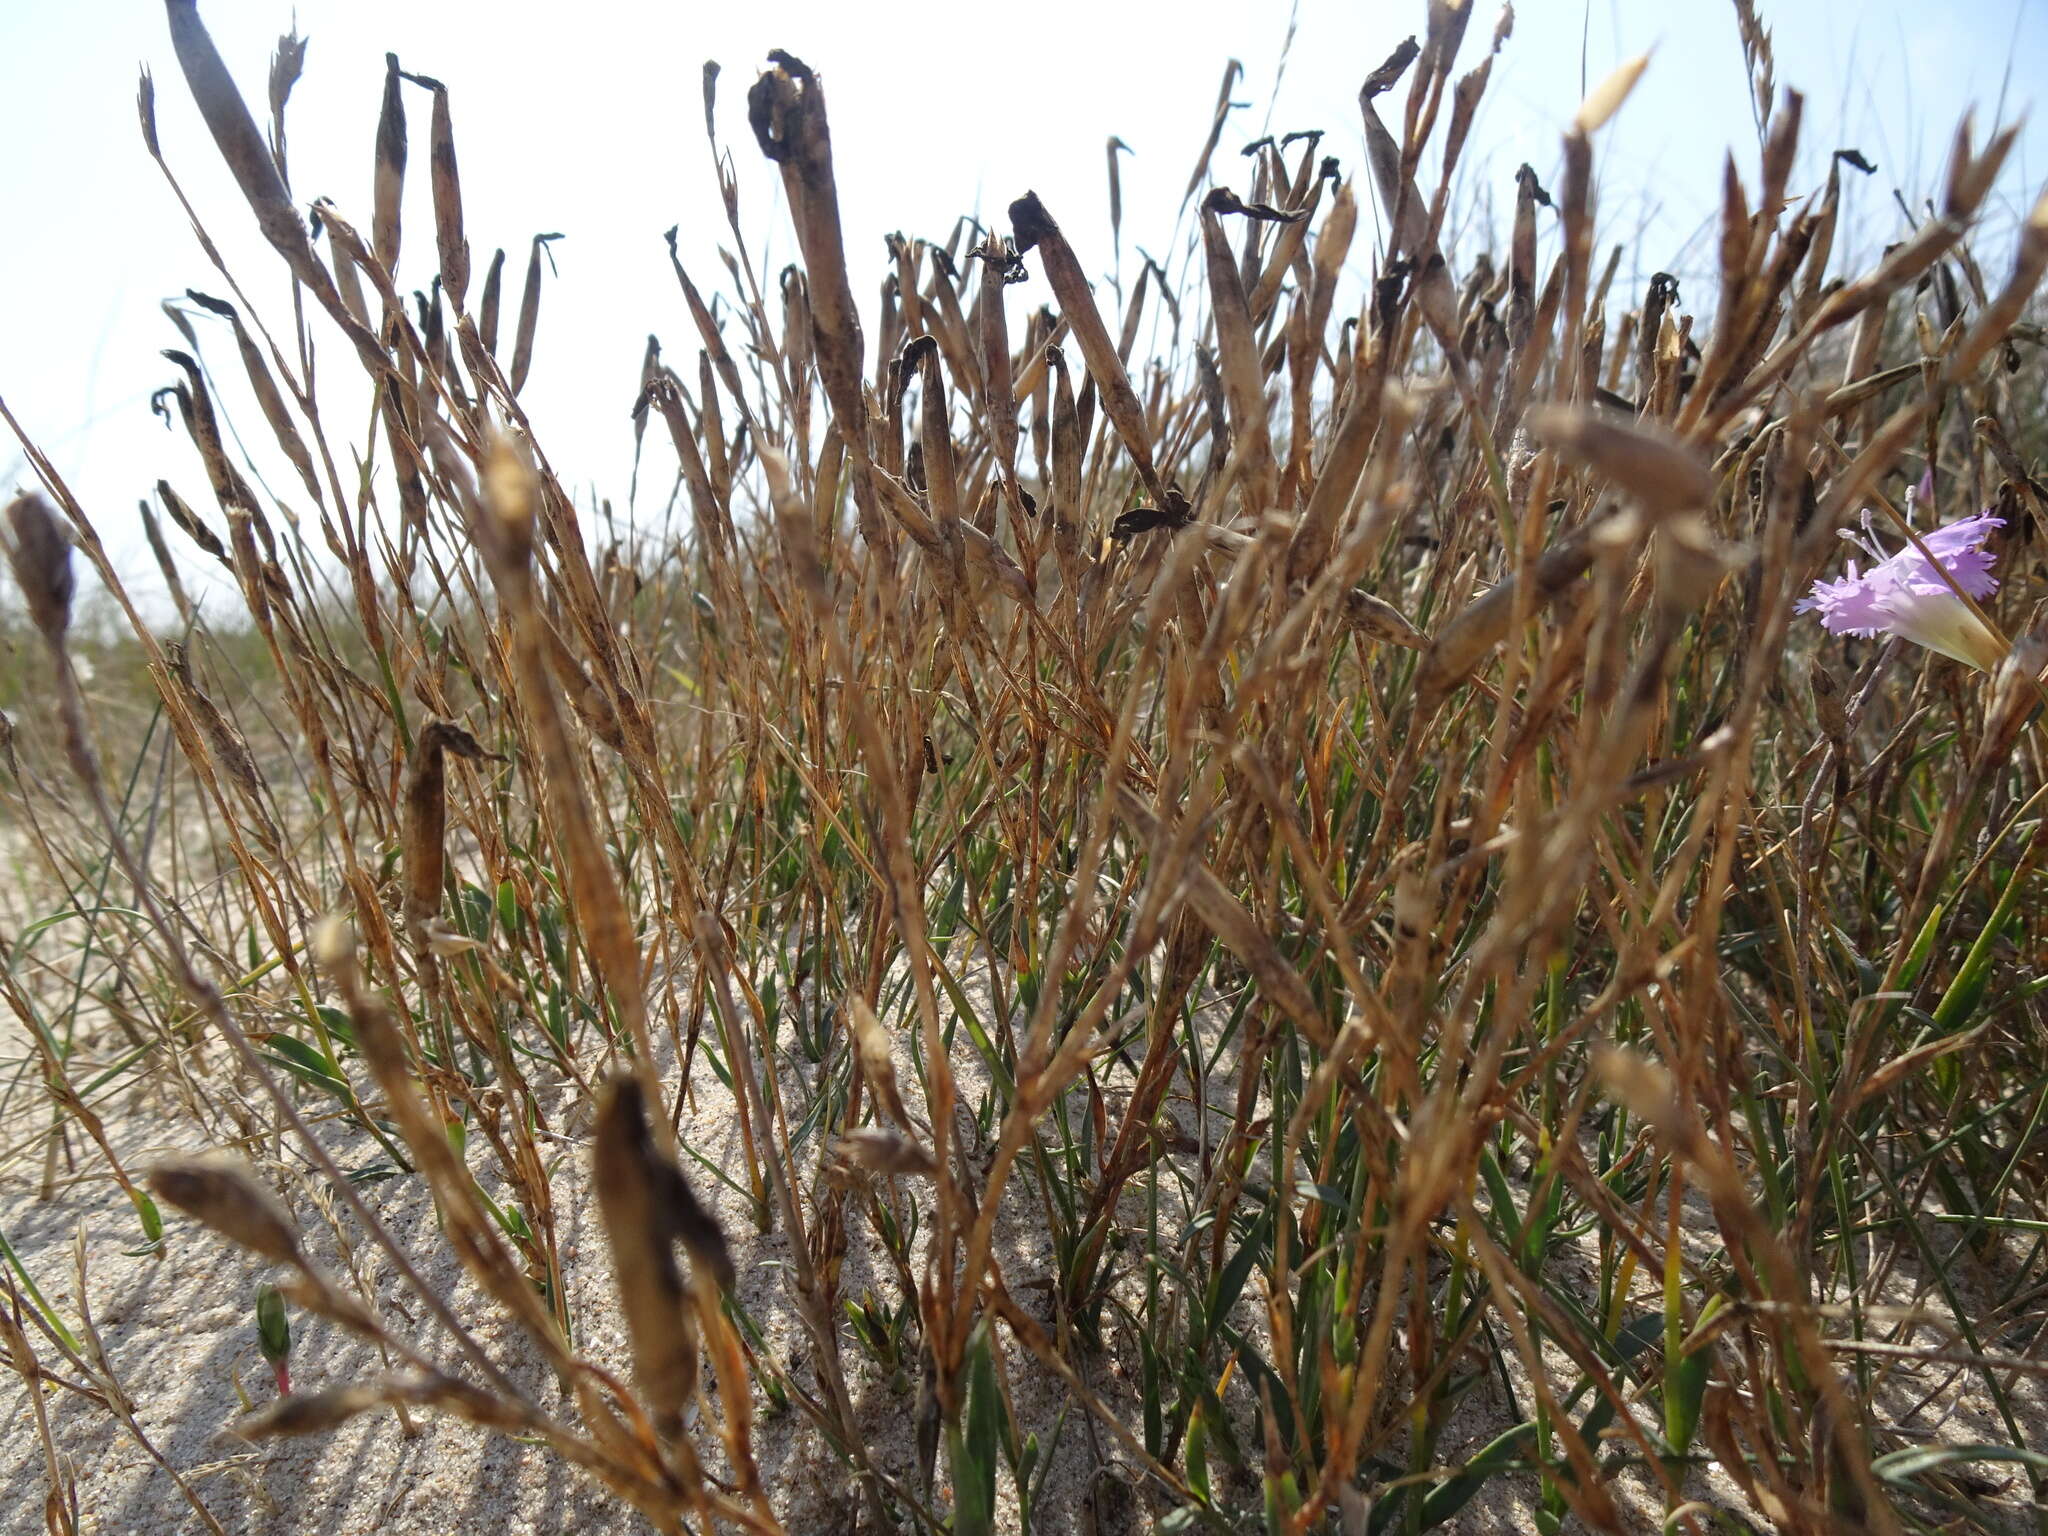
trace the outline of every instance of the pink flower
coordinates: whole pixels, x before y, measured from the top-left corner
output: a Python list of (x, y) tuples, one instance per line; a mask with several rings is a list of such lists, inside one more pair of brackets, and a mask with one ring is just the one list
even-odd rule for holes
[(1862, 538), (1843, 533), (1878, 561), (1865, 573), (1852, 560), (1843, 579), (1817, 581), (1810, 595), (1794, 611), (1816, 611), (1829, 633), (1865, 636), (1893, 633), (1987, 672), (1996, 668), (2003, 652), (1997, 638), (1957, 594), (1957, 588), (1973, 600), (1988, 597), (1998, 589), (1998, 578), (1991, 573), (1996, 556), (1982, 546), (2004, 520), (1987, 512), (1951, 523), (1922, 537), (1926, 552), (1911, 546), (1888, 556), (1876, 543), (1866, 518)]

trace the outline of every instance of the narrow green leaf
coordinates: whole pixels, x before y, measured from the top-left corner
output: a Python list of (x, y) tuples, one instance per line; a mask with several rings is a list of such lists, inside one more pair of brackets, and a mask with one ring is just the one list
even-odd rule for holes
[(984, 1319), (969, 1341), (966, 1398), (963, 1414), (964, 1425), (954, 1425), (948, 1436), (955, 1495), (953, 1536), (994, 1536), (996, 1479), (1002, 1439), (1001, 1427), (1005, 1411), (996, 1377), (988, 1325)]
[(2007, 926), (2018, 900), (2025, 877), (2023, 871), (2017, 871), (2010, 876), (1992, 913), (1978, 934), (1958, 971), (1933, 1011), (1933, 1027), (1937, 1035), (1953, 1034), (1969, 1020), (1988, 986), (1997, 939)]
[(14, 1271), (25, 1293), (54, 1333), (68, 1348), (77, 1353), (83, 1353), (79, 1340), (45, 1299), (3, 1231), (0, 1231), (0, 1254)]
[(1262, 1213), (1253, 1223), (1245, 1238), (1231, 1258), (1217, 1274), (1205, 1312), (1211, 1323), (1226, 1316), (1235, 1304), (1264, 1246), (1271, 1213)]
[(160, 1212), (153, 1198), (144, 1190), (139, 1187), (129, 1189), (129, 1197), (138, 1215), (147, 1242), (152, 1245), (159, 1243), (163, 1235), (163, 1224)]
[[(1524, 1422), (1502, 1433), (1471, 1458), (1457, 1475), (1437, 1485), (1422, 1499), (1417, 1529), (1430, 1530), (1453, 1518), (1506, 1465), (1523, 1457), (1536, 1432), (1534, 1422)], [(1388, 1514), (1383, 1524), (1380, 1507), (1375, 1509), (1368, 1530), (1376, 1535), (1398, 1515), (1399, 1505), (1391, 1500), (1382, 1503)]]
[(2048, 1454), (2015, 1446), (1983, 1443), (1921, 1445), (1886, 1454), (1871, 1462), (1871, 1471), (1888, 1482), (1900, 1484), (1925, 1473), (1968, 1462), (2002, 1462), (2023, 1464), (2040, 1473), (2048, 1473)]

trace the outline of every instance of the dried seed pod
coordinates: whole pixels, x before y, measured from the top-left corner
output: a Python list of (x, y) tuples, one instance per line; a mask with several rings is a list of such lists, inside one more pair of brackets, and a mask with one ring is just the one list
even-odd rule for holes
[(256, 760), (242, 733), (197, 684), (185, 644), (173, 642), (165, 646), (165, 660), (179, 693), (199, 723), (220, 762), (252, 808), (261, 809), (262, 787)]
[(1356, 632), (1369, 638), (1413, 649), (1419, 649), (1427, 645), (1428, 639), (1393, 605), (1361, 588), (1353, 588), (1344, 595), (1343, 621)]
[(312, 459), (264, 358), (232, 304), (188, 288), (186, 298), (229, 322), (252, 390), (276, 441), (286, 454), (316, 503), (324, 499)]
[(1626, 60), (1601, 81), (1583, 101), (1574, 118), (1572, 133), (1583, 136), (1590, 136), (1606, 124), (1619, 109), (1632, 91), (1649, 63), (1649, 56), (1646, 52)]
[(1150, 289), (1152, 268), (1148, 264), (1141, 267), (1126, 308), (1122, 328), (1117, 341), (1117, 358), (1128, 368)]
[[(1418, 697), (1425, 712), (1474, 671), (1491, 649), (1505, 638), (1512, 622), (1521, 578), (1517, 573), (1498, 583), (1443, 625), (1439, 626), (1417, 674)], [(1532, 607), (1540, 607), (1560, 598), (1592, 565), (1600, 548), (1594, 537), (1616, 521), (1610, 518), (1592, 529), (1581, 530), (1543, 552), (1532, 569)]]
[(9, 539), (6, 552), (16, 581), (36, 628), (53, 647), (61, 644), (68, 628), (75, 589), (71, 543), (45, 498), (32, 491), (16, 498), (8, 507)]
[(486, 274), (478, 314), (478, 334), (484, 349), (495, 357), (497, 346), (505, 252), (499, 247), (494, 253)]
[(520, 392), (530, 371), (541, 291), (541, 268), (543, 251), (553, 242), (564, 237), (558, 232), (537, 234), (533, 237), (516, 325), (509, 383), (515, 397)]
[(1531, 432), (1606, 476), (1654, 517), (1707, 508), (1712, 502), (1716, 485), (1711, 470), (1698, 453), (1667, 431), (1647, 424), (1622, 424), (1594, 410), (1549, 407), (1530, 413)]
[[(668, 368), (659, 366), (644, 395), (660, 410), (681, 464), (699, 540), (706, 549), (729, 556), (735, 537), (685, 409), (685, 396), (680, 382)], [(707, 400), (706, 419), (716, 413)]]
[(1085, 438), (1079, 427), (1073, 389), (1064, 354), (1057, 345), (1047, 345), (1045, 356), (1053, 379), (1050, 433), (1050, 457), (1054, 551), (1064, 585), (1070, 594), (1078, 587), (1081, 570), (1081, 530), (1079, 522)]
[(543, 616), (537, 625), (546, 662), (575, 714), (592, 735), (616, 752), (623, 753), (628, 749), (623, 728), (613, 702), (589, 676), (552, 621)]
[(1226, 212), (1265, 214), (1240, 202), (1227, 188), (1216, 188), (1202, 201), (1200, 222), (1223, 384), (1229, 406), (1232, 441), (1242, 462), (1247, 511), (1257, 515), (1273, 507), (1277, 498), (1277, 475), (1273, 459), (1261, 368), (1253, 326), (1254, 316), (1218, 216)]
[(138, 502), (138, 509), (145, 537), (173, 603), (188, 628), (193, 624), (195, 612), (157, 518), (148, 500), (143, 499)]
[[(313, 252), (306, 226), (293, 204), (263, 138), (197, 13), (196, 0), (166, 0), (166, 12), (175, 52), (199, 111), (257, 219), (263, 234), (356, 347), (365, 365), (380, 373), (388, 364), (375, 336), (347, 312), (332, 278)], [(146, 140), (156, 155), (152, 92), (146, 88), (143, 103)]]
[(868, 457), (868, 419), (862, 373), (862, 340), (858, 314), (847, 277), (826, 102), (822, 85), (808, 65), (783, 50), (768, 54), (773, 67), (758, 78), (747, 94), (749, 120), (763, 154), (780, 166), (808, 278), (812, 331), (818, 370), (841, 433), (859, 463)]
[(677, 249), (678, 226), (672, 226), (664, 233), (672, 265), (704, 347), (711, 357), (722, 381), (744, 417), (748, 410), (742, 378), (715, 319), (696, 286), (681, 264)]
[(210, 392), (198, 364), (190, 354), (176, 349), (165, 349), (162, 355), (186, 373), (186, 382), (173, 391), (185, 425), (201, 455), (216, 497), (224, 512), (257, 514), (256, 498), (248, 482), (227, 455)]
[(537, 485), (531, 460), (521, 445), (504, 435), (494, 435), (487, 446), (481, 481), (485, 504), (475, 529), (482, 552), (496, 582), (502, 586), (509, 581), (522, 593), (530, 577)]
[(330, 1432), (361, 1413), (386, 1404), (389, 1395), (375, 1386), (357, 1384), (309, 1393), (296, 1393), (283, 1397), (265, 1410), (244, 1417), (233, 1426), (234, 1433), (250, 1441)]
[[(899, 1126), (909, 1128), (910, 1120), (900, 1095), (888, 1041), (879, 1020), (866, 1000), (859, 993), (849, 993), (846, 999), (847, 1014), (852, 1023), (862, 1070), (879, 1105)], [(935, 764), (930, 771), (937, 772)]]
[(401, 88), (401, 70), (396, 54), (385, 54), (386, 72), (376, 135), (372, 233), (374, 253), (386, 272), (395, 275), (401, 246), (401, 212), (403, 179), (408, 153), (407, 132)]
[(156, 484), (156, 492), (171, 518), (200, 549), (225, 565), (231, 564), (226, 550), (217, 536), (191, 509), (166, 481), (160, 479)]
[(2044, 190), (2022, 225), (2011, 276), (1994, 301), (1985, 308), (1949, 356), (1943, 376), (1946, 382), (1961, 383), (1992, 348), (2004, 340), (2020, 318), (2048, 268), (2048, 190)]
[(1372, 444), (1379, 432), (1386, 398), (1376, 371), (1373, 378), (1352, 391), (1349, 405), (1327, 452), (1314, 488), (1303, 511), (1288, 554), (1289, 584), (1309, 581), (1328, 557), (1342, 518), (1357, 491)]
[(1209, 172), (1209, 166), (1230, 113), (1239, 103), (1232, 101), (1232, 93), (1237, 83), (1244, 75), (1244, 65), (1232, 57), (1227, 62), (1208, 135), (1183, 195), (1182, 211), (1192, 198)]
[(1154, 462), (1143, 409), (1095, 305), (1085, 274), (1059, 227), (1033, 191), (1011, 203), (1009, 213), (1014, 233), (1014, 249), (1020, 254), (1038, 248), (1046, 274), (1112, 422), (1151, 494), (1164, 501), (1164, 488)]
[(930, 1150), (910, 1134), (889, 1127), (865, 1126), (842, 1133), (836, 1143), (839, 1155), (847, 1162), (873, 1174), (935, 1177), (938, 1171), (936, 1162)]
[(382, 1388), (391, 1399), (452, 1413), (475, 1424), (515, 1432), (530, 1426), (531, 1415), (518, 1404), (510, 1403), (462, 1380), (437, 1373), (387, 1378)]
[(628, 1075), (613, 1080), (601, 1101), (595, 1131), (594, 1176), (632, 1350), (635, 1378), (659, 1433), (672, 1439), (681, 1433), (683, 1411), (696, 1384), (698, 1357), (695, 1331), (672, 1250), (671, 1227), (665, 1211), (664, 1178), (646, 1119), (644, 1098), (638, 1080)]
[(437, 716), (429, 720), (417, 738), (406, 791), (404, 845), (406, 872), (405, 917), (409, 923), (421, 923), (439, 911), (445, 872), (445, 753), (473, 760), (492, 758), (467, 730)]
[(296, 1225), (278, 1197), (263, 1184), (246, 1161), (225, 1151), (178, 1155), (161, 1160), (148, 1171), (145, 1181), (157, 1196), (239, 1244), (275, 1262), (303, 1268), (305, 1261)]
[(1018, 434), (1004, 293), (1008, 283), (1025, 272), (1021, 262), (992, 231), (976, 254), (982, 258), (982, 280), (977, 293), (978, 325), (987, 407), (1000, 461), (1007, 470), (1014, 471)]
[(2048, 672), (2048, 634), (2037, 631), (2018, 636), (1995, 672), (1983, 736), (1973, 760), (1972, 775), (1982, 775), (2009, 761), (2020, 733), (2040, 705), (2044, 672)]
[(1120, 249), (1122, 213), (1120, 170), (1118, 153), (1132, 153), (1129, 146), (1116, 136), (1109, 136), (1106, 146), (1108, 171), (1109, 201), (1113, 243)]
[(404, 77), (434, 93), (430, 134), (430, 170), (441, 284), (457, 314), (463, 311), (469, 276), (469, 250), (464, 232), (458, 168), (454, 149), (447, 87), (438, 80), (409, 73)]
[(980, 577), (994, 582), (998, 591), (1021, 605), (1030, 606), (1033, 601), (1033, 590), (1029, 576), (990, 535), (971, 523), (962, 523), (958, 529), (968, 568)]

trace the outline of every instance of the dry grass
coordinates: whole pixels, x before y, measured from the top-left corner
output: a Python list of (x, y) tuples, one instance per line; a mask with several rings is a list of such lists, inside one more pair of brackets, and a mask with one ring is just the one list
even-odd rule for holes
[[(2040, 681), (2035, 287), (2048, 263), (2048, 212), (2022, 227), (2003, 283), (1980, 270), (1969, 237), (2014, 138), (1957, 133), (1941, 198), (1868, 273), (1830, 272), (1845, 163), (1799, 194), (1800, 97), (1775, 91), (1768, 30), (1737, 0), (1763, 184), (1726, 183), (1717, 294), (1691, 314), (1667, 277), (1625, 295), (1595, 230), (1595, 140), (1636, 71), (1596, 89), (1565, 138), (1561, 186), (1522, 172), (1505, 253), (1440, 247), (1460, 152), (1506, 28), (1459, 74), (1466, 10), (1447, 7), (1365, 83), (1366, 180), (1302, 137), (1256, 144), (1216, 182), (1232, 84), (1189, 186), (1183, 259), (1094, 286), (1101, 245), (1025, 194), (1001, 231), (893, 243), (878, 336), (862, 336), (840, 225), (823, 85), (780, 52), (746, 93), (753, 138), (783, 176), (802, 265), (757, 271), (726, 172), (732, 287), (709, 298), (676, 262), (699, 351), (681, 373), (650, 347), (635, 419), (672, 440), (689, 534), (665, 543), (575, 506), (521, 411), (543, 290), (539, 235), (507, 328), (501, 251), (474, 285), (446, 89), (391, 65), (368, 229), (289, 190), (283, 117), (303, 49), (281, 43), (259, 128), (187, 0), (167, 4), (184, 79), (296, 292), (290, 319), (206, 297), (302, 500), (288, 512), (236, 467), (204, 369), (186, 352), (165, 398), (205, 460), (214, 508), (159, 487), (149, 533), (182, 621), (167, 635), (118, 586), (88, 510), (41, 453), (7, 536), (50, 707), (7, 727), (4, 787), (19, 882), (1, 979), (21, 1056), (4, 1104), (12, 1195), (120, 1186), (153, 1253), (212, 1240), (159, 1214), (167, 1203), (249, 1250), (250, 1339), (282, 1367), (293, 1315), (364, 1341), (360, 1379), (281, 1396), (234, 1426), (252, 1439), (451, 1415), (581, 1469), (662, 1529), (774, 1531), (816, 1522), (815, 1468), (863, 1530), (1421, 1531), (1508, 1506), (1536, 1530), (2041, 1528), (2044, 1226)], [(1838, 641), (1792, 611), (1867, 507), (1904, 529), (1923, 473), (1944, 516), (2001, 510), (1991, 672), (1892, 639)], [(1, 1328), (47, 1470), (50, 1530), (78, 1529), (80, 1475), (55, 1400), (121, 1423), (211, 1530), (210, 1492), (159, 1451), (93, 1321), (86, 1248), (69, 1291), (14, 1245)], [(79, 686), (72, 548), (126, 612), (147, 689)], [(411, 301), (396, 286), (408, 103), (429, 91), (435, 282)], [(373, 434), (337, 443), (310, 386), (315, 358), (374, 387)], [(246, 616), (201, 619), (177, 572), (194, 557), (230, 571)], [(1369, 197), (1384, 235), (1362, 298), (1342, 284)], [(130, 1167), (134, 1118), (189, 1150)], [(1929, 1427), (1968, 1398), (1991, 1429), (1966, 1440)], [(591, 1194), (609, 1255), (563, 1241)], [(906, 1466), (875, 1443), (875, 1394), (911, 1449)], [(436, 1219), (392, 1226), (418, 1189)]]

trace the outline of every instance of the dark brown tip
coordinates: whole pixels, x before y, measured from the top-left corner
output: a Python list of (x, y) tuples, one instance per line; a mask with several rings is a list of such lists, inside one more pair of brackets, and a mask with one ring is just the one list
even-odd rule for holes
[(789, 158), (790, 148), (781, 119), (782, 93), (790, 86), (787, 77), (776, 73), (762, 73), (749, 89), (747, 96), (748, 119), (762, 153), (771, 161), (782, 163)]
[(1384, 63), (1367, 77), (1360, 91), (1361, 100), (1370, 100), (1390, 90), (1421, 51), (1416, 40), (1412, 35), (1402, 41)]
[(1041, 240), (1059, 233), (1059, 228), (1034, 191), (1027, 191), (1024, 195), (1010, 204), (1008, 212), (1013, 228), (1013, 244), (1020, 255), (1036, 246)]

